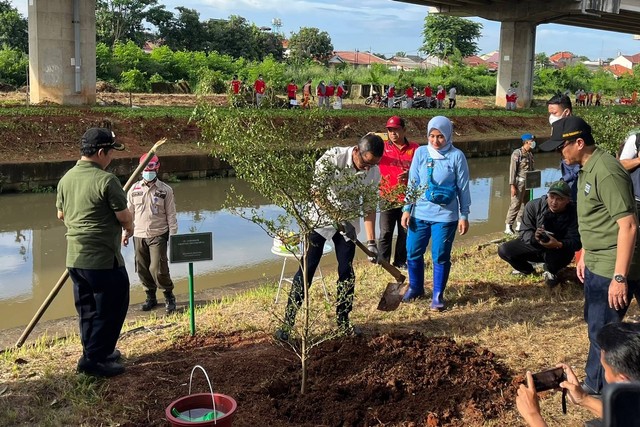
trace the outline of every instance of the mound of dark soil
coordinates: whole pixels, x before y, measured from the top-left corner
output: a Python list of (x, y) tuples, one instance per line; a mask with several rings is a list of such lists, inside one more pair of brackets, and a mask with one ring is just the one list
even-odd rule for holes
[[(109, 401), (130, 407), (125, 424), (135, 426), (165, 425), (164, 410), (173, 400), (188, 394), (188, 382), (191, 369), (198, 364), (205, 368), (210, 377), (215, 391), (233, 396), (238, 404), (234, 426), (465, 426), (481, 426), (486, 421), (496, 417), (513, 401), (515, 392), (509, 371), (491, 353), (472, 344), (459, 345), (447, 337), (428, 338), (418, 333), (397, 334), (344, 338), (328, 341), (314, 349), (309, 365), (308, 393), (300, 395), (300, 362), (293, 353), (264, 335), (236, 335), (187, 338), (173, 345), (171, 350), (128, 361), (126, 373), (109, 381)], [(198, 372), (194, 375), (193, 392), (205, 392), (208, 388), (202, 374)]]

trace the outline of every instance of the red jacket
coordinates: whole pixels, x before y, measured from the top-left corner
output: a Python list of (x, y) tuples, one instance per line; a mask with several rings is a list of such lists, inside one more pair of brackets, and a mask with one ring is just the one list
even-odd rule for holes
[(395, 95), (395, 89), (394, 87), (390, 87), (387, 94), (389, 98), (394, 97)]
[(334, 94), (335, 86), (326, 86), (326, 91), (325, 95), (328, 96), (333, 96)]
[(263, 94), (265, 93), (266, 86), (264, 81), (259, 79), (255, 81), (254, 86), (256, 93)]
[(438, 100), (444, 100), (446, 95), (445, 90), (444, 89), (438, 90), (436, 97)]
[(432, 88), (430, 86), (426, 86), (424, 90), (424, 96), (427, 97), (432, 97)]
[[(405, 138), (406, 145), (399, 148), (389, 140), (384, 143), (384, 152), (379, 164), (379, 169), (381, 177), (380, 186), (380, 193), (383, 198), (385, 194), (390, 192), (399, 184), (406, 185), (407, 181), (399, 182), (398, 176), (405, 171), (409, 170), (414, 153), (419, 146), (417, 143), (409, 141)], [(404, 195), (398, 195), (398, 201), (404, 201)]]
[(336, 91), (337, 95), (339, 98), (343, 98), (343, 97), (346, 92), (341, 86), (338, 86)]
[(232, 80), (231, 83), (232, 89), (234, 94), (239, 94), (240, 87), (242, 82), (239, 80)]
[(287, 90), (288, 98), (295, 99), (296, 97), (296, 93), (298, 88), (296, 84), (291, 83), (287, 86)]
[(407, 98), (413, 98), (414, 96), (414, 92), (412, 87), (408, 87), (405, 92)]

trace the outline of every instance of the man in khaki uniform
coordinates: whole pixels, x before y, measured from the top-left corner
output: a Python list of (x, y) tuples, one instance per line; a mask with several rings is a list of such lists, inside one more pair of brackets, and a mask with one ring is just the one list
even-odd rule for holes
[[(147, 295), (145, 303), (141, 307), (143, 311), (148, 311), (157, 306), (156, 292), (158, 287), (162, 288), (165, 299), (166, 313), (172, 313), (176, 308), (176, 303), (173, 291), (174, 285), (170, 276), (167, 253), (167, 248), (169, 236), (176, 234), (178, 229), (173, 191), (171, 187), (159, 180), (157, 176), (160, 165), (158, 157), (154, 155), (142, 173), (142, 179), (132, 186), (127, 195), (128, 209), (132, 213), (134, 221), (134, 239), (136, 270)], [(123, 245), (128, 245), (128, 238), (123, 235)], [(145, 158), (146, 154), (139, 159), (141, 163)]]
[(531, 133), (526, 133), (521, 136), (523, 146), (515, 150), (511, 156), (509, 177), (510, 193), (511, 199), (505, 222), (505, 234), (514, 234), (512, 226), (516, 223), (516, 231), (519, 231), (524, 211), (523, 207), (525, 203), (525, 182), (526, 172), (534, 170), (533, 150), (536, 146), (535, 138)]

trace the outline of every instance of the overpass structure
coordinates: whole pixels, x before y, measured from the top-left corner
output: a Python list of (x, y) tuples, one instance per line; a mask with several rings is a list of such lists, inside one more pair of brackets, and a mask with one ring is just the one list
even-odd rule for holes
[(496, 105), (505, 106), (505, 94), (512, 83), (518, 82), (518, 103), (524, 106), (530, 106), (533, 92), (533, 74), (535, 54), (535, 39), (537, 26), (541, 24), (552, 23), (633, 34), (640, 33), (640, 1), (636, 0), (393, 0), (401, 2), (431, 7), (430, 12), (462, 17), (476, 16), (489, 20), (501, 22), (499, 54), (500, 59), (496, 92)]

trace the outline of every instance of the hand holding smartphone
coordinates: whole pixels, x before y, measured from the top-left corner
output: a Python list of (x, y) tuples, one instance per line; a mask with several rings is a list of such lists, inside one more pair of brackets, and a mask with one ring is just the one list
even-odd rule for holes
[(534, 373), (532, 376), (536, 392), (540, 392), (559, 388), (561, 383), (567, 379), (566, 375), (562, 367), (558, 367)]

